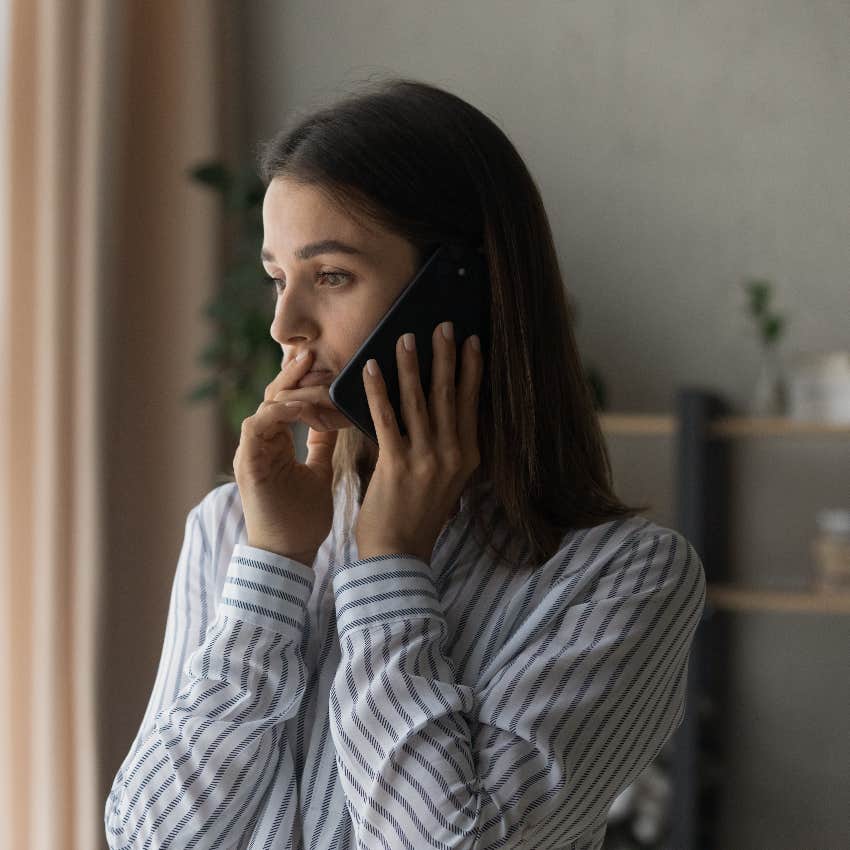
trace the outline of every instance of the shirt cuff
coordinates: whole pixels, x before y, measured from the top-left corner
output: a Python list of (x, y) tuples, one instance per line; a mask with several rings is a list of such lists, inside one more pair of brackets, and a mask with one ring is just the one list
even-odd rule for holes
[(355, 628), (369, 628), (382, 624), (419, 617), (445, 617), (430, 566), (418, 557), (408, 554), (385, 554), (343, 564), (335, 571), (332, 582), (335, 599), (337, 629), (340, 639), (349, 630)]
[(232, 552), (223, 588), (219, 611), (223, 614), (286, 634), (296, 641), (301, 641), (306, 620), (306, 608), (312, 593), (315, 577), (313, 569), (297, 561), (278, 554), (244, 544), (236, 544)]

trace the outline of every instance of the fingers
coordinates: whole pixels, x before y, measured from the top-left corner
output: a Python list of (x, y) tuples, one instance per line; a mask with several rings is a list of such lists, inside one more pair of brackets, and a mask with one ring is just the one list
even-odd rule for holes
[(289, 406), (281, 402), (264, 402), (255, 414), (246, 418), (242, 424), (242, 436), (251, 439), (256, 438), (271, 439), (280, 433), (292, 423), (301, 417), (301, 403), (296, 406)]
[[(480, 462), (478, 443), (478, 409), (483, 367), (483, 355), (474, 343), (479, 341), (477, 335), (468, 336), (458, 352), (452, 322), (437, 325), (432, 335), (433, 362), (430, 395), (426, 404), (420, 377), (419, 363), (415, 347), (411, 350), (404, 346), (406, 334), (398, 338), (396, 345), (402, 413), (409, 436), (411, 450), (423, 456), (435, 450), (438, 456), (476, 468)], [(371, 413), (380, 447), (390, 454), (400, 450), (402, 443), (395, 416), (387, 395), (385, 383), (379, 369), (374, 377), (364, 370), (364, 380)], [(443, 333), (443, 327), (448, 325), (448, 336)], [(460, 361), (459, 374), (457, 367), (458, 357)]]
[(480, 463), (480, 456), (478, 444), (478, 414), (481, 382), (483, 373), (483, 354), (472, 344), (480, 338), (471, 336), (464, 341), (462, 348), (461, 377), (458, 391), (457, 432), (463, 462), (468, 462), (474, 471)]
[(285, 402), (300, 405), (297, 409), (299, 414), (297, 418), (309, 424), (314, 430), (321, 431), (339, 430), (353, 426), (350, 420), (334, 408), (328, 408), (323, 405), (303, 399), (292, 399), (287, 391), (281, 391), (269, 402), (264, 402), (263, 405)]
[[(294, 444), (290, 430), (292, 422), (301, 420), (309, 424), (307, 464), (323, 472), (332, 471), (331, 461), (338, 431), (342, 427), (350, 427), (351, 423), (341, 414), (320, 412), (317, 405), (304, 401), (285, 402), (276, 398), (285, 398), (285, 392), (279, 391), (274, 399), (262, 401), (257, 412), (243, 420), (240, 441), (233, 459), (234, 472), (240, 461), (240, 457), (253, 464), (266, 457), (269, 449), (280, 435), (286, 433), (289, 453), (294, 456)], [(336, 426), (333, 420), (344, 419), (345, 426)], [(327, 436), (316, 432), (330, 432)]]
[[(394, 410), (388, 396), (385, 383), (380, 368), (375, 359), (369, 359), (364, 367), (362, 374), (370, 414), (374, 425), (379, 445), (379, 451), (397, 457), (401, 457), (404, 451), (404, 444), (400, 434)], [(370, 367), (374, 370), (375, 374), (370, 374)]]
[(445, 451), (458, 445), (456, 415), (456, 390), (455, 386), (456, 364), (456, 346), (452, 321), (446, 321), (437, 326), (432, 335), (432, 342), (434, 357), (429, 403), (433, 435), (440, 450)]
[(320, 434), (311, 426), (307, 439), (307, 457), (305, 462), (308, 467), (321, 474), (330, 482), (333, 478), (334, 471), (332, 462), (338, 431), (330, 428), (328, 434)]
[(236, 475), (245, 474), (251, 477), (263, 477), (268, 471), (268, 466), (272, 457), (289, 462), (295, 459), (294, 442), (289, 431), (289, 425), (298, 415), (296, 410), (279, 403), (266, 405), (253, 415), (245, 418), (242, 423), (239, 443), (233, 458), (233, 468)]
[(322, 385), (312, 387), (296, 388), (297, 383), (310, 370), (313, 360), (312, 352), (307, 351), (305, 356), (300, 362), (291, 358), (282, 363), (282, 369), (267, 386), (264, 393), (264, 399), (258, 407), (258, 411), (269, 403), (285, 401), (300, 401), (304, 403), (302, 420), (318, 431), (338, 430), (352, 427), (351, 421), (339, 411), (330, 400), (327, 386)]
[(426, 402), (420, 375), (418, 357), (415, 350), (408, 350), (404, 343), (406, 339), (415, 344), (414, 334), (406, 334), (399, 338), (396, 346), (402, 411), (411, 442), (411, 447), (418, 452), (423, 452), (433, 444), (441, 452), (456, 451), (458, 447), (455, 380), (456, 372), (456, 350), (453, 323), (449, 321), (437, 325), (432, 334), (432, 346), (433, 358), (430, 394)]
[(285, 409), (294, 413), (293, 418), (289, 421), (301, 421), (305, 423), (315, 430), (324, 432), (325, 431), (336, 430), (329, 421), (325, 421), (325, 416), (324, 412), (320, 412), (317, 406), (309, 402), (303, 401), (273, 401), (264, 403), (267, 407), (276, 405), (284, 407)]
[(403, 335), (397, 340), (396, 349), (400, 390), (400, 404), (404, 421), (413, 449), (422, 450), (430, 441), (430, 426), (428, 420), (427, 404), (422, 387), (417, 353), (415, 343), (415, 335), (411, 332)]
[(276, 394), (282, 390), (294, 389), (299, 380), (310, 370), (313, 358), (312, 352), (306, 350), (306, 356), (299, 361), (291, 358), (285, 362), (281, 370), (269, 384), (266, 388), (264, 400), (269, 401), (273, 399)]

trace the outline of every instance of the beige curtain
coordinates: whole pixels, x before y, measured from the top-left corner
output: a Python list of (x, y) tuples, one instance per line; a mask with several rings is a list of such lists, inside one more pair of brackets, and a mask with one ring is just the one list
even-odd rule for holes
[(195, 358), (212, 332), (199, 311), (214, 289), (218, 270), (218, 200), (186, 176), (187, 167), (222, 153), (218, 104), (229, 66), (221, 60), (222, 25), (215, 3), (90, 0), (7, 0), (0, 178), (0, 599), (0, 848), (55, 850), (106, 847), (103, 812), (110, 783), (140, 724), (161, 650), (168, 598), (187, 511), (210, 489), (219, 471), (219, 426), (211, 403), (188, 405), (181, 397), (205, 375)]

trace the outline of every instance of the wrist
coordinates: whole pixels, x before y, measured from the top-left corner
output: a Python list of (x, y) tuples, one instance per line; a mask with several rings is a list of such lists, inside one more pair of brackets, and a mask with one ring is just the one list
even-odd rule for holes
[(317, 551), (302, 552), (300, 553), (291, 551), (287, 547), (272, 543), (266, 543), (259, 541), (253, 541), (249, 540), (247, 545), (283, 557), (296, 561), (311, 568), (317, 556)]
[(415, 557), (425, 561), (427, 563), (430, 559), (423, 556), (415, 551), (415, 548), (407, 544), (394, 542), (390, 541), (382, 544), (365, 544), (362, 548), (358, 545), (358, 558), (363, 559), (389, 555), (400, 556)]

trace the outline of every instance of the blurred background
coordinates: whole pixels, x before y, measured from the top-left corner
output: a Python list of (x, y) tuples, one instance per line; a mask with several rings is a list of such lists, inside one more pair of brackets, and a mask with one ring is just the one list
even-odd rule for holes
[(847, 650), (850, 633), (850, 103), (850, 8), (845, 0), (643, 0), (397, 2), (0, 0), (0, 200), (0, 601), (0, 848), (104, 848), (103, 811), (110, 784), (141, 723), (160, 655), (170, 591), (187, 514), (231, 469), (241, 420), (255, 410), (281, 359), (269, 332), (274, 309), (267, 289), (258, 286), (261, 188), (253, 167), (254, 148), (292, 116), (336, 100), (364, 81), (396, 75), (418, 78), (455, 92), (492, 117), (513, 141), (542, 191), (577, 323), (576, 334), (607, 437), (617, 492), (626, 501), (652, 503), (651, 519), (684, 531), (702, 557), (710, 586), (685, 723), (663, 758), (612, 807), (606, 847), (835, 849), (848, 846), (850, 737)]

